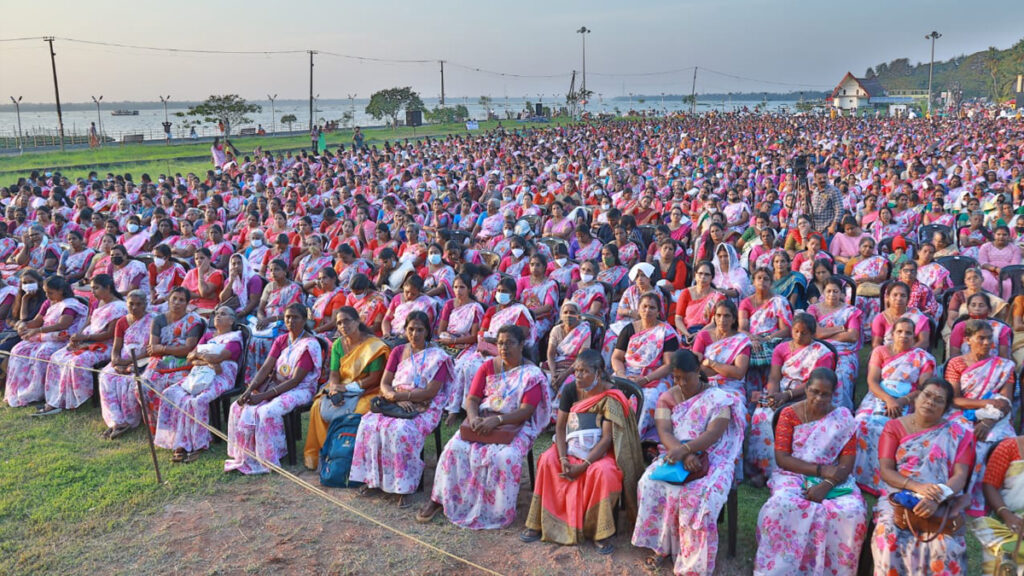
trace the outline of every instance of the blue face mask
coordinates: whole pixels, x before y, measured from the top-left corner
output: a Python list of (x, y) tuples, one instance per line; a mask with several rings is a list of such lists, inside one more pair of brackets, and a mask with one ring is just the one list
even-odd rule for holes
[(504, 305), (508, 304), (511, 300), (511, 295), (507, 293), (503, 292), (499, 292), (495, 294), (495, 299), (498, 304)]

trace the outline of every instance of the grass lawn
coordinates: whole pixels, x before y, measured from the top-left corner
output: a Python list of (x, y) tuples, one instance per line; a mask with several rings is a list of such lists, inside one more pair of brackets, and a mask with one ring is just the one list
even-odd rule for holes
[[(229, 483), (260, 483), (265, 479), (223, 474), (224, 444), (213, 444), (212, 452), (191, 465), (170, 465), (168, 450), (157, 451), (166, 484), (157, 486), (144, 431), (138, 429), (113, 442), (99, 438), (104, 426), (98, 409), (88, 404), (77, 411), (40, 419), (28, 417), (33, 408), (0, 408), (0, 509), (0, 574), (34, 574), (72, 571), (81, 558), (102, 558), (110, 552), (97, 544), (108, 533), (119, 539), (136, 522), (156, 515), (168, 503), (192, 497), (215, 497)], [(755, 532), (758, 512), (769, 495), (768, 489), (739, 486), (739, 529), (737, 558), (722, 566), (750, 574), (756, 549)], [(970, 562), (968, 574), (980, 573), (980, 548), (973, 536), (968, 537)], [(428, 437), (426, 444), (428, 474), (433, 474), (434, 442)], [(539, 438), (534, 451), (538, 457), (551, 443), (550, 433)], [(856, 388), (858, 402), (866, 391), (866, 385), (861, 377)], [(720, 549), (724, 559), (725, 523), (720, 525)], [(445, 442), (455, 432), (455, 428), (443, 429)], [(867, 362), (868, 348), (861, 353), (861, 362)], [(523, 491), (529, 490), (524, 471)]]
[[(33, 170), (60, 171), (70, 178), (85, 176), (92, 170), (102, 173), (110, 171), (117, 173), (128, 172), (136, 176), (145, 172), (152, 174), (175, 172), (204, 172), (212, 167), (210, 160), (210, 142), (176, 144), (166, 146), (155, 144), (131, 144), (123, 145), (112, 143), (98, 149), (77, 149), (64, 152), (54, 151), (27, 153), (21, 156), (0, 156), (0, 176), (14, 177), (26, 175)], [(417, 128), (401, 127), (395, 130), (380, 128), (364, 130), (366, 144), (382, 144), (383, 142), (453, 134), (468, 134), (464, 124), (446, 124), (442, 125), (428, 125)], [(232, 141), (243, 155), (250, 154), (258, 145), (269, 151), (284, 151), (308, 148), (310, 142), (308, 136), (268, 137), (233, 137)], [(334, 147), (340, 144), (351, 145), (353, 131), (346, 129), (326, 135), (327, 146)], [(557, 119), (549, 123), (521, 123), (514, 121), (503, 121), (502, 125), (509, 129), (556, 126), (568, 121)], [(498, 127), (498, 121), (479, 122), (481, 132)]]

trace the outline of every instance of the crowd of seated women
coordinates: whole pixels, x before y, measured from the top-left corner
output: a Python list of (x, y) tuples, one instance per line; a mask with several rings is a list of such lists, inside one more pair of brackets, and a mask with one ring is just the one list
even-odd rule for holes
[[(648, 568), (670, 563), (676, 574), (713, 574), (718, 550), (717, 517), (740, 481), (771, 490), (757, 517), (756, 574), (855, 574), (866, 546), (877, 574), (965, 573), (968, 530), (982, 542), (986, 574), (1008, 561), (1024, 523), (1024, 450), (1013, 424), (1022, 400), (1016, 374), (1024, 356), (1024, 300), (1020, 270), (1024, 223), (1019, 131), (1000, 132), (1004, 146), (909, 153), (929, 137), (887, 125), (841, 124), (860, 150), (816, 138), (796, 148), (786, 135), (821, 129), (802, 120), (724, 117), (659, 119), (623, 126), (582, 127), (309, 154), (235, 158), (205, 175), (68, 179), (38, 172), (0, 191), (0, 357), (6, 403), (40, 418), (74, 410), (97, 397), (106, 439), (118, 439), (144, 423), (175, 464), (203, 458), (213, 439), (206, 426), (227, 405), (227, 472), (266, 473), (288, 454), (288, 416), (309, 410), (302, 453), (304, 466), (316, 470), (332, 422), (360, 415), (349, 477), (362, 496), (385, 495), (426, 524), (440, 514), (464, 529), (497, 529), (516, 523), (523, 467), (538, 437), (550, 429), (554, 443), (540, 455), (521, 540), (573, 545), (588, 541), (608, 555), (618, 532), (649, 551)], [(425, 439), (442, 424), (457, 428), (430, 470), (421, 453)], [(921, 521), (942, 518), (950, 527), (926, 538), (904, 527), (911, 515)], [(798, 151), (814, 165), (805, 178), (791, 170)], [(899, 155), (876, 145), (878, 135), (903, 143)], [(425, 502), (414, 502), (420, 485), (431, 485)], [(774, 141), (772, 154), (760, 154), (761, 141)], [(967, 131), (989, 128), (981, 119)]]

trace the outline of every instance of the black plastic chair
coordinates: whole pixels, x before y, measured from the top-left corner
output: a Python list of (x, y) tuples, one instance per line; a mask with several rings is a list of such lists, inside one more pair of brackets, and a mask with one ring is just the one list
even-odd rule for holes
[[(237, 324), (236, 328), (242, 333), (242, 350), (238, 364), (234, 387), (212, 400), (209, 409), (209, 424), (213, 427), (226, 433), (226, 428), (229, 416), (230, 405), (233, 397), (242, 393), (246, 389), (245, 378), (245, 372), (247, 368), (248, 356), (248, 346), (251, 339), (251, 330), (246, 324)], [(214, 436), (213, 442), (223, 442), (219, 437)]]
[(922, 225), (918, 230), (918, 243), (920, 244), (929, 243), (934, 235), (935, 232), (945, 232), (952, 241), (953, 239), (953, 230), (950, 226), (938, 224)]
[[(294, 467), (297, 463), (297, 442), (302, 436), (302, 427), (301, 418), (303, 413), (310, 410), (312, 403), (308, 403), (294, 408), (293, 410), (284, 415), (284, 428), (287, 450), (287, 463)], [(329, 362), (331, 345), (324, 337), (318, 336), (316, 338), (321, 347), (322, 357), (321, 373), (318, 379), (318, 391), (329, 378), (330, 370)]]
[[(440, 420), (434, 429), (432, 434), (435, 441), (435, 457), (437, 462), (439, 462), (442, 449), (442, 434), (441, 429), (443, 420)], [(425, 467), (416, 491), (420, 492), (423, 491), (425, 486)], [(420, 453), (421, 460), (425, 460), (425, 441), (424, 445), (421, 449), (421, 455)]]
[[(999, 291), (998, 295), (1005, 300), (1010, 300), (1017, 295), (1024, 293), (1024, 282), (1021, 277), (1024, 276), (1024, 265), (1011, 265), (1000, 268), (999, 277)], [(1008, 279), (1011, 279), (1011, 288), (1009, 296), (1003, 294), (1003, 282)]]
[(844, 292), (846, 296), (847, 304), (854, 306), (856, 303), (856, 291), (857, 287), (855, 281), (851, 278), (843, 274), (833, 274), (833, 278), (837, 280), (842, 284)]
[(963, 285), (965, 273), (968, 268), (977, 267), (978, 263), (975, 259), (967, 256), (957, 255), (946, 256), (936, 259), (936, 263), (947, 269), (950, 273), (952, 282), (956, 285)]

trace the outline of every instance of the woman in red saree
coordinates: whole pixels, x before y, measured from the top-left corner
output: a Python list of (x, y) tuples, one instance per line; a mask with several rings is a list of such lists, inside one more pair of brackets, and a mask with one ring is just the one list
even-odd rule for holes
[(621, 493), (626, 498), (627, 510), (632, 519), (636, 514), (636, 483), (643, 469), (639, 438), (631, 408), (624, 394), (613, 387), (607, 376), (601, 354), (594, 350), (584, 350), (573, 365), (574, 382), (566, 383), (561, 390), (554, 443), (539, 459), (537, 471), (537, 482), (521, 540), (528, 543), (540, 540), (566, 545), (576, 545), (586, 539), (592, 539), (600, 554), (609, 554), (614, 550), (609, 540), (615, 533), (614, 511)]

